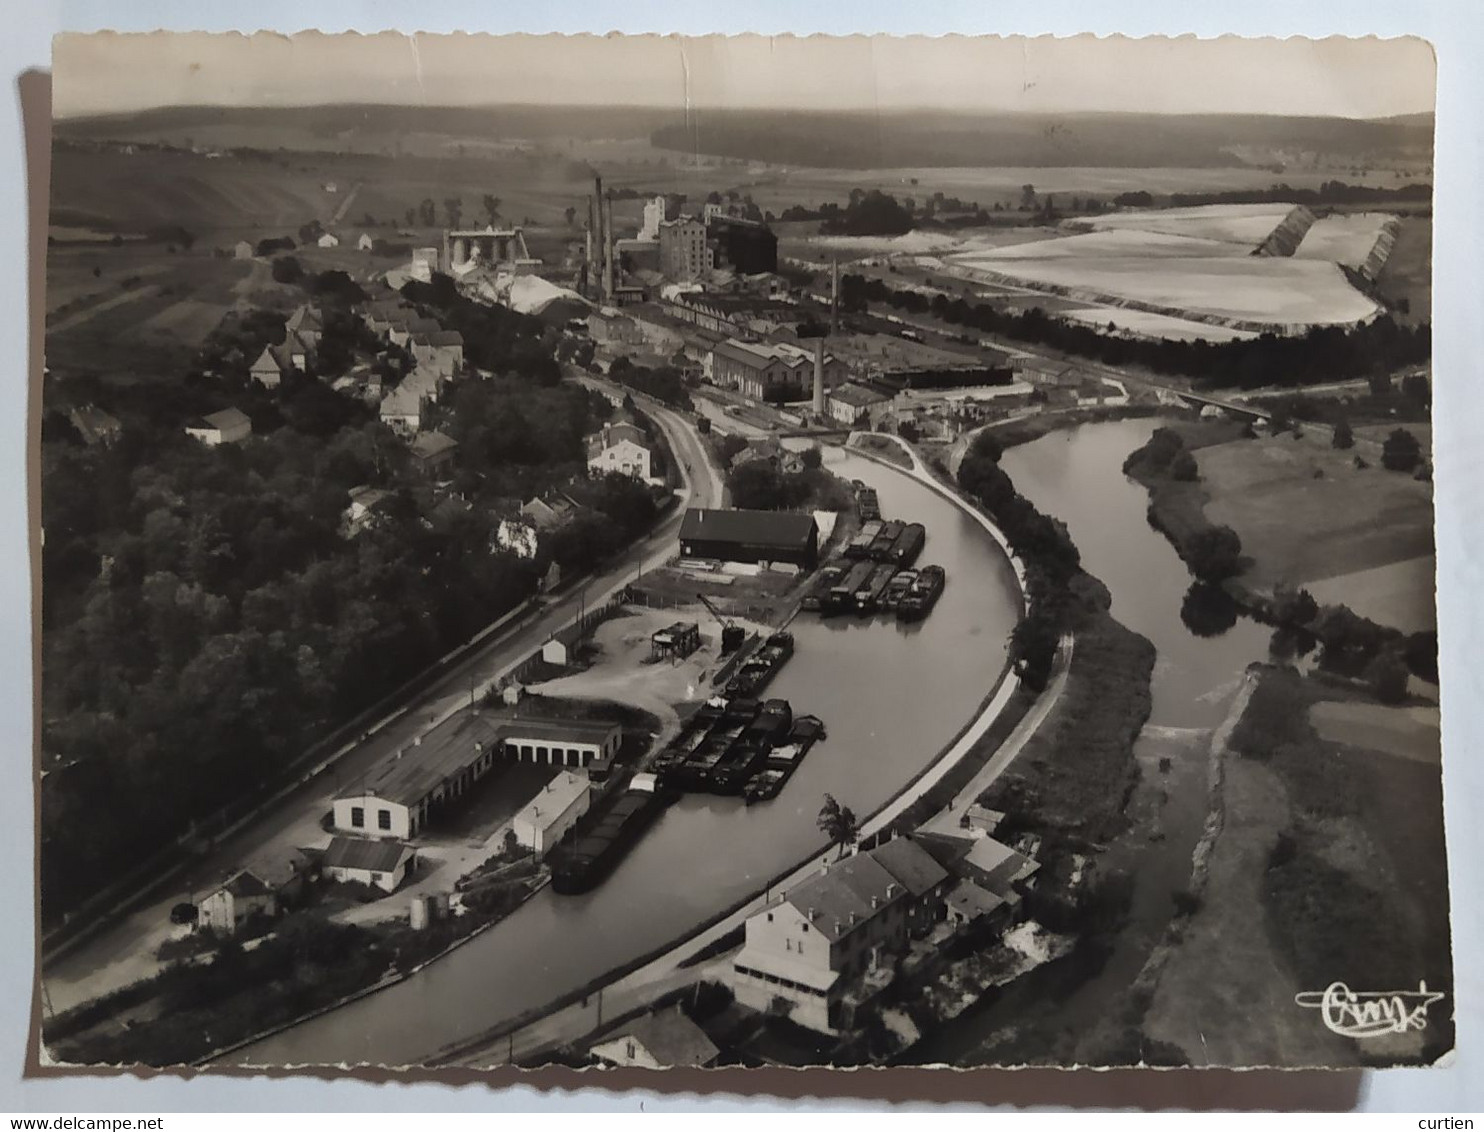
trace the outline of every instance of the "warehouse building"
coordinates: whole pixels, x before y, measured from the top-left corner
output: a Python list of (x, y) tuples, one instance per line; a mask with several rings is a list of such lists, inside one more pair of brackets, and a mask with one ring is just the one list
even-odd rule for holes
[(383, 763), (379, 770), (338, 797), (333, 804), (333, 828), (338, 832), (408, 840), (417, 837), (443, 810), (459, 802), (493, 768), (497, 760), (524, 761), (576, 767), (616, 755), (622, 742), (622, 726), (608, 721), (491, 718), (463, 713), (445, 722)]
[(564, 770), (551, 781), (512, 819), (511, 827), (518, 843), (541, 857), (550, 851), (587, 811), (590, 798), (590, 784), (586, 774)]
[(786, 564), (812, 569), (818, 562), (819, 529), (812, 515), (796, 512), (693, 508), (686, 511), (679, 534), (681, 554), (686, 557), (767, 565)]

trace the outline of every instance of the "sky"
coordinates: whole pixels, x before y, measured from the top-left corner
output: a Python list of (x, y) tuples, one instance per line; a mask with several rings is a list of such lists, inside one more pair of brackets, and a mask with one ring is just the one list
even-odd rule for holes
[(287, 106), (335, 103), (620, 105), (711, 108), (911, 109), (1065, 112), (1088, 111), (1288, 114), (1366, 118), (1432, 110), (1436, 70), (1431, 48), (1421, 39), (1070, 38), (749, 36), (690, 38), (647, 36), (321, 35), (163, 33), (63, 35), (54, 40), (53, 111), (59, 118), (172, 105)]

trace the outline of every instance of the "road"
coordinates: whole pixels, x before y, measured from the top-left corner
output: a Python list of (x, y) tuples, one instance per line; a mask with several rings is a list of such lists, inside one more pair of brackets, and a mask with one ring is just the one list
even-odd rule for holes
[(680, 461), (684, 500), (657, 528), (600, 573), (558, 599), (518, 617), (416, 697), (414, 702), (371, 726), (367, 736), (332, 756), (334, 765), (300, 783), (255, 820), (216, 847), (161, 894), (44, 967), (42, 979), (53, 1011), (60, 1011), (158, 972), (157, 947), (170, 936), (169, 910), (177, 901), (203, 895), (237, 869), (248, 866), (275, 875), (283, 873), (298, 847), (323, 842), (325, 834), (319, 823), (343, 784), (355, 780), (484, 693), (560, 629), (576, 620), (583, 609), (603, 603), (642, 571), (658, 567), (674, 555), (679, 526), (686, 506), (712, 506), (720, 497), (721, 483), (698, 438), (683, 416), (644, 397), (635, 398), (663, 431)]

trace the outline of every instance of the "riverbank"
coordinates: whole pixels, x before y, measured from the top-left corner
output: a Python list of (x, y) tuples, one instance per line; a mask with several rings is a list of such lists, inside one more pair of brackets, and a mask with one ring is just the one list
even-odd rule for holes
[[(1362, 694), (1350, 684), (1266, 664), (1250, 672), (1248, 689), (1212, 752), (1222, 784), (1213, 809), (1214, 836), (1193, 869), (1192, 899), (1169, 939), (1162, 962), (1143, 979), (1147, 1009), (1142, 1025), (1150, 1040), (1194, 1065), (1369, 1066), (1433, 1062), (1452, 1046), (1451, 1008), (1445, 1003), (1431, 1010), (1425, 1029), (1358, 1042), (1327, 1031), (1315, 1012), (1294, 1006), (1294, 995), (1342, 980), (1355, 989), (1415, 987), (1419, 980), (1449, 996), (1452, 991), (1437, 735), (1415, 742), (1416, 728), (1386, 727)], [(1343, 743), (1325, 737), (1321, 728), (1348, 712), (1365, 716), (1370, 732), (1348, 729)], [(1228, 1024), (1235, 1015), (1246, 1021), (1239, 1029)]]

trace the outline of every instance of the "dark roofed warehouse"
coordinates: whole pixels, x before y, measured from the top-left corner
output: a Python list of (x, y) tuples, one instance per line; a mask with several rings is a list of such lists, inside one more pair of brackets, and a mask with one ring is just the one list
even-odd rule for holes
[(695, 558), (710, 558), (734, 562), (763, 563), (788, 563), (807, 568), (815, 567), (818, 559), (818, 527), (812, 515), (792, 512), (727, 509), (691, 509), (686, 512), (679, 534), (682, 555)]

